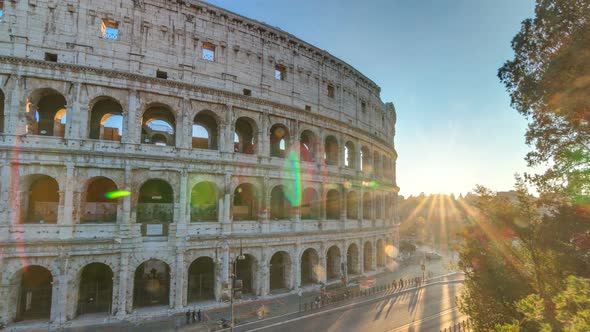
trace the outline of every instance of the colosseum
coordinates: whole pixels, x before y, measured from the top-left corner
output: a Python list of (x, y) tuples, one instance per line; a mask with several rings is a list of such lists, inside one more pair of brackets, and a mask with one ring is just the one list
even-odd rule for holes
[(392, 263), (399, 232), (394, 210), (397, 193), (395, 170), (397, 156), (394, 146), (396, 113), (393, 104), (381, 102), (379, 87), (357, 70), (332, 55), (280, 29), (197, 0), (0, 0), (0, 193), (0, 324), (24, 324), (31, 320), (60, 325), (99, 313), (112, 321), (177, 313), (190, 306), (225, 306), (232, 273), (243, 282), (243, 300), (270, 297), (386, 271)]

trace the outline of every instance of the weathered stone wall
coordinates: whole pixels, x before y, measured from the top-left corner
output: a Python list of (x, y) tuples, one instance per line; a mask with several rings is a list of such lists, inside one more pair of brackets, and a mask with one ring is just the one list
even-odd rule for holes
[[(168, 307), (154, 311), (160, 314), (183, 310), (187, 304), (189, 265), (199, 257), (210, 257), (215, 263), (215, 299), (220, 300), (229, 275), (229, 261), (237, 255), (240, 247), (255, 259), (253, 287), (255, 295), (266, 296), (270, 291), (269, 263), (273, 254), (282, 250), (289, 255), (288, 288), (295, 291), (301, 284), (301, 258), (306, 248), (316, 249), (320, 269), (326, 269), (328, 249), (336, 244), (345, 267), (350, 244), (356, 244), (359, 254), (351, 259), (361, 273), (372, 274), (386, 267), (376, 265), (377, 240), (395, 246), (398, 237), (394, 203), (398, 189), (395, 182), (394, 106), (380, 101), (378, 87), (348, 64), (282, 31), (198, 1), (69, 1), (17, 0), (4, 2), (4, 13), (0, 25), (0, 90), (4, 106), (4, 132), (0, 136), (0, 323), (12, 322), (17, 315), (22, 268), (37, 265), (48, 269), (53, 277), (50, 321), (60, 323), (76, 318), (82, 268), (91, 263), (104, 263), (113, 273), (112, 315), (120, 319), (142, 314), (133, 307), (134, 274), (138, 266), (149, 259), (160, 259), (170, 267), (170, 298)], [(168, 225), (167, 235), (156, 237), (142, 236), (142, 225), (138, 217), (138, 192), (148, 179), (166, 180), (173, 192), (173, 222)], [(102, 176), (113, 181), (117, 189), (130, 191), (131, 195), (116, 200), (116, 222), (87, 224), (81, 221), (83, 205), (90, 181)], [(47, 91), (63, 96), (66, 102), (65, 136), (59, 137), (30, 134), (28, 111)], [(288, 182), (301, 190), (312, 188), (318, 196), (319, 218), (301, 220), (301, 207), (295, 206), (284, 220), (273, 220), (270, 215), (272, 189)], [(40, 174), (50, 177), (58, 183), (57, 224), (23, 223), (32, 183)], [(175, 143), (172, 147), (141, 143), (143, 112), (153, 105), (163, 105), (175, 116)], [(113, 100), (123, 109), (122, 142), (90, 139), (91, 113), (99, 100)], [(205, 180), (216, 186), (218, 206), (217, 222), (192, 222), (190, 217), (192, 188)], [(218, 127), (218, 149), (208, 150), (191, 148), (193, 118), (204, 109), (213, 114)], [(259, 209), (254, 221), (234, 218), (233, 201), (239, 184), (253, 184)], [(254, 154), (236, 153), (233, 138), (237, 119), (247, 117), (252, 121), (256, 146)], [(270, 127), (281, 123), (287, 131), (287, 150), (294, 152), (297, 168), (291, 159), (271, 157)], [(313, 161), (301, 161), (300, 136), (306, 129), (315, 135)], [(340, 194), (340, 219), (326, 218), (327, 192), (333, 188)], [(334, 136), (338, 144), (338, 164), (326, 165), (323, 158), (327, 136)], [(119, 39), (110, 41), (101, 37), (102, 21), (119, 24)], [(203, 42), (215, 45), (215, 62), (201, 59)], [(345, 166), (345, 143), (354, 145), (354, 167)], [(360, 199), (368, 191), (369, 203), (346, 201), (347, 194), (353, 190)], [(286, 67), (286, 80), (275, 80), (274, 72), (276, 64)], [(348, 204), (357, 204), (358, 218), (347, 218)], [(57, 62), (45, 60), (45, 53), (58, 54)], [(361, 147), (369, 155), (361, 170)], [(371, 257), (364, 256), (366, 241), (372, 246)], [(156, 70), (167, 72), (168, 79), (156, 78)], [(335, 88), (334, 98), (327, 96), (328, 84)], [(369, 206), (372, 212), (363, 218), (363, 208)], [(364, 270), (366, 258), (371, 260), (370, 269)], [(243, 89), (252, 90), (252, 96), (244, 96)]]

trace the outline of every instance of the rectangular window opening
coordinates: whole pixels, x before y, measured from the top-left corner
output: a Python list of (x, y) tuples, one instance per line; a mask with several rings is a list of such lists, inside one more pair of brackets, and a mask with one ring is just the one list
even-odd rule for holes
[(364, 114), (366, 111), (366, 104), (365, 102), (361, 102), (361, 109)]
[(328, 85), (327, 94), (328, 92), (328, 97), (333, 98), (334, 98), (335, 94), (335, 90), (333, 85)]
[(168, 79), (168, 75), (167, 72), (163, 71), (157, 70), (156, 75), (157, 78), (166, 79)]
[(306, 111), (311, 111), (312, 109), (312, 107), (310, 105), (306, 105), (305, 108)]
[(202, 50), (202, 59), (204, 60), (211, 61), (215, 61), (215, 45), (214, 45), (210, 43), (203, 43)]
[(53, 62), (57, 62), (58, 60), (58, 56), (57, 54), (45, 52), (44, 60), (46, 61)]
[(243, 94), (246, 96), (251, 96), (252, 92), (250, 89), (243, 89)]
[(119, 28), (117, 23), (103, 20), (102, 26), (101, 29), (102, 34), (102, 38), (110, 40), (118, 40), (119, 32)]
[(275, 79), (278, 80), (285, 80), (286, 78), (286, 71), (284, 66), (280, 65), (276, 65), (275, 68)]

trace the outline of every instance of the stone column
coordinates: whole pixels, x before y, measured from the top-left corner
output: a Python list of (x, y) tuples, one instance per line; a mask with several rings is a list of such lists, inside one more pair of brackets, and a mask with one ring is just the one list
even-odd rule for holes
[(182, 169), (180, 173), (180, 182), (179, 209), (178, 218), (176, 219), (177, 225), (177, 237), (184, 237), (186, 234), (186, 225), (188, 224), (190, 217), (187, 213), (188, 207), (190, 203), (189, 201), (188, 186), (188, 172), (186, 169)]
[(59, 273), (57, 276), (53, 276), (53, 281), (52, 283), (53, 287), (52, 292), (51, 309), (50, 320), (57, 325), (61, 325), (67, 321), (68, 279), (68, 275), (67, 273), (69, 260), (68, 256), (62, 254), (59, 258), (57, 263), (59, 264)]
[(187, 266), (185, 266), (184, 251), (183, 249), (176, 249), (176, 267), (174, 283), (173, 287), (170, 288), (174, 290), (175, 295), (174, 304), (174, 308), (178, 310), (181, 309), (187, 305), (187, 301), (186, 290), (184, 286), (184, 280), (187, 276)]
[(298, 288), (301, 287), (301, 245), (298, 241), (295, 246), (294, 255), (293, 253), (292, 260), (292, 269), (293, 273), (292, 280), (292, 286), (293, 284), (294, 288)]
[[(122, 214), (120, 218), (119, 218), (122, 224), (131, 224), (131, 195), (123, 197), (123, 203)], [(124, 190), (131, 192), (132, 190), (132, 169), (130, 165), (126, 165), (124, 171)]]
[(117, 290), (118, 302), (116, 309), (116, 316), (121, 319), (127, 315), (127, 314), (132, 312), (133, 302), (133, 284), (129, 285), (130, 265), (130, 254), (127, 249), (121, 252), (120, 256), (119, 275), (118, 274), (119, 282), (119, 286)]
[[(9, 315), (9, 309), (8, 311), (9, 306), (14, 306), (14, 304), (10, 302), (9, 294), (10, 292), (10, 283), (8, 282), (8, 278), (0, 277), (0, 324), (4, 324), (4, 325), (8, 324), (10, 320)], [(6, 262), (0, 259), (0, 266), (5, 266)]]
[[(0, 225), (4, 225), (9, 224), (9, 219), (10, 203), (9, 199), (11, 178), (10, 177), (10, 165), (3, 162), (0, 166), (0, 177), (4, 180), (0, 184)], [(4, 157), (3, 160), (8, 160), (8, 158)]]
[(262, 204), (260, 220), (261, 228), (261, 232), (264, 234), (268, 233), (269, 229), (270, 213), (270, 197), (271, 193), (270, 188), (270, 181), (268, 177), (269, 176), (265, 176), (263, 181), (262, 196), (262, 201), (261, 199)]
[(58, 224), (72, 224), (73, 216), (73, 207), (74, 185), (74, 177), (75, 167), (73, 163), (69, 162), (66, 165), (66, 179), (64, 195), (63, 194), (64, 200), (63, 212), (61, 217), (58, 221)]
[(74, 139), (80, 139), (80, 108), (78, 102), (79, 97), (80, 93), (81, 84), (77, 82), (72, 84), (72, 92), (69, 96), (70, 102), (66, 108), (66, 119), (65, 138)]
[(5, 111), (5, 123), (4, 130), (7, 134), (16, 135), (21, 135), (26, 133), (26, 106), (27, 96), (24, 96), (25, 89), (24, 85), (26, 80), (22, 76), (18, 75), (12, 79), (9, 89), (4, 92), (11, 91), (11, 93), (5, 96), (8, 102)]
[(258, 151), (258, 155), (265, 157), (270, 157), (270, 132), (269, 134), (270, 129), (268, 116), (266, 112), (261, 116), (262, 120), (260, 123), (260, 128), (258, 144), (259, 146)]
[(372, 258), (371, 262), (372, 262), (371, 266), (371, 270), (375, 271), (377, 267), (376, 260), (377, 256), (377, 252), (378, 248), (377, 245), (377, 241), (374, 239), (372, 242)]
[[(123, 123), (123, 133), (122, 142), (125, 143), (140, 144), (141, 120), (141, 115), (137, 113), (141, 111), (138, 109), (140, 106), (139, 95), (138, 91), (134, 90), (129, 90), (128, 103), (128, 108), (125, 120)], [(140, 130), (138, 133), (138, 129)]]
[(258, 281), (260, 292), (259, 296), (265, 296), (269, 294), (270, 290), (270, 273), (268, 251), (268, 247), (264, 247), (262, 256), (260, 261), (258, 275), (259, 283)]
[(325, 221), (327, 217), (327, 203), (328, 205), (327, 196), (327, 190), (326, 185), (323, 181), (320, 185), (319, 196), (320, 194), (320, 215), (319, 217), (320, 221)]
[(346, 224), (347, 218), (347, 212), (348, 206), (347, 208), (348, 203), (347, 200), (348, 190), (344, 187), (343, 186), (340, 188), (341, 196), (341, 221)]
[(359, 195), (356, 197), (358, 198), (357, 203), (357, 213), (359, 228), (362, 228), (363, 224), (363, 203), (364, 189), (361, 183), (361, 185), (359, 188)]
[(360, 244), (359, 246), (358, 244), (359, 252), (358, 268), (359, 274), (363, 274), (365, 272), (364, 263), (365, 258), (364, 241), (365, 240), (361, 239)]
[(319, 259), (319, 263), (318, 263), (321, 268), (316, 270), (321, 271), (323, 272), (319, 274), (318, 278), (319, 280), (318, 281), (325, 284), (327, 280), (327, 264), (326, 253), (326, 249), (323, 243), (320, 247), (320, 252), (318, 253)]
[(226, 105), (226, 115), (225, 120), (223, 123), (223, 127), (219, 129), (221, 133), (220, 138), (219, 146), (220, 150), (225, 152), (232, 153), (234, 152), (233, 145), (233, 136), (235, 129), (235, 120), (233, 116), (233, 105)]
[(188, 149), (192, 149), (192, 125), (193, 119), (188, 118), (191, 113), (191, 104), (189, 99), (186, 96), (181, 103), (182, 115), (177, 118), (179, 118), (176, 123), (175, 134), (175, 146), (179, 148)]

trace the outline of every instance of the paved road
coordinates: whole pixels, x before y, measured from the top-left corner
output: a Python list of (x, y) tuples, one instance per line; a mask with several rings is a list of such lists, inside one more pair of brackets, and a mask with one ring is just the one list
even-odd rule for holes
[(351, 332), (355, 331), (370, 332), (399, 332), (403, 331), (422, 332), (435, 332), (454, 323), (462, 321), (466, 318), (456, 310), (455, 301), (455, 296), (460, 294), (463, 287), (462, 283), (450, 283), (439, 285), (433, 285), (401, 294), (391, 296), (385, 299), (377, 300), (358, 299), (360, 303), (344, 309), (332, 308), (306, 316), (292, 319), (287, 321), (260, 327), (253, 325), (240, 327), (236, 331), (256, 331), (273, 332), (302, 331)]

